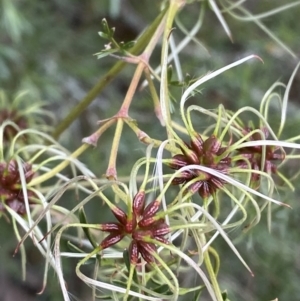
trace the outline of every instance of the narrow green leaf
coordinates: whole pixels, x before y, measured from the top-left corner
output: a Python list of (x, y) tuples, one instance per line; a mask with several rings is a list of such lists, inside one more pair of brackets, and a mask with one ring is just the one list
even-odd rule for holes
[(109, 301), (113, 300), (111, 295), (96, 295), (96, 298), (100, 300), (111, 300)]
[[(126, 290), (127, 286), (127, 283), (119, 280), (113, 280), (112, 283), (113, 285), (117, 285), (118, 287), (125, 288)], [(132, 288), (131, 290), (133, 290)]]
[(84, 253), (84, 251), (79, 248), (69, 241), (67, 241), (67, 247), (69, 251), (76, 253)]
[(197, 296), (200, 296), (200, 294), (205, 287), (204, 285), (200, 285), (200, 286), (188, 288), (180, 288), (179, 291), (179, 295), (185, 295), (192, 292), (195, 292)]
[(119, 45), (121, 50), (126, 51), (130, 49), (134, 46), (136, 42), (134, 41), (129, 41), (125, 43), (124, 42), (120, 42)]
[(202, 292), (205, 287), (206, 286), (202, 286), (199, 290), (194, 293), (194, 297), (193, 297), (192, 301), (199, 301), (200, 300), (200, 296)]
[(97, 33), (100, 34), (98, 35), (104, 39), (108, 39), (109, 41), (109, 37), (108, 34), (105, 33), (101, 31)]
[[(73, 244), (69, 241), (68, 240), (67, 245), (68, 250), (72, 251), (70, 252), (79, 253), (85, 253), (84, 251), (79, 248), (75, 245)], [(83, 264), (86, 265), (94, 264), (95, 260), (94, 262), (94, 258), (93, 260), (92, 258), (88, 260)]]
[[(95, 241), (90, 233), (89, 228), (83, 228), (83, 230), (88, 239), (94, 248), (98, 247), (98, 245)], [(84, 208), (81, 208), (79, 211), (79, 217), (80, 223), (84, 224), (88, 224), (87, 221), (86, 216), (84, 210)]]
[(164, 285), (157, 286), (156, 288), (152, 288), (153, 291), (160, 294), (167, 295), (171, 295), (173, 294), (170, 290), (169, 286), (166, 284), (162, 284)]
[(225, 289), (225, 291), (221, 293), (223, 300), (224, 301), (230, 301), (228, 298), (227, 292)]
[(104, 18), (102, 21), (103, 30), (105, 34), (106, 34), (108, 39), (111, 39), (113, 37), (115, 30), (115, 28), (110, 28), (108, 24), (106, 19)]
[(115, 49), (109, 49), (111, 50), (106, 50), (100, 51), (100, 52), (95, 54), (97, 57), (97, 59), (100, 59), (104, 57), (108, 56), (113, 53), (117, 52), (117, 50)]

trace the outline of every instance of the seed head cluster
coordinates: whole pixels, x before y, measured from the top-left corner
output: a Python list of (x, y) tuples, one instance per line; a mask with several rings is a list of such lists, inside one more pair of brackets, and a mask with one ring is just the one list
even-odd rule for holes
[[(227, 155), (223, 155), (227, 148), (226, 147), (222, 147), (220, 141), (213, 135), (208, 138), (204, 141), (198, 133), (193, 133), (190, 144), (185, 143), (185, 147), (181, 147), (182, 154), (178, 154), (173, 157), (169, 166), (173, 169), (177, 170), (185, 166), (194, 165), (200, 165), (214, 169), (222, 173), (227, 174), (231, 163), (231, 158)], [(215, 194), (216, 190), (222, 187), (224, 183), (223, 180), (206, 172), (194, 169), (190, 169), (180, 173), (180, 176), (175, 178), (172, 183), (175, 185), (181, 184), (185, 184), (195, 179), (195, 181), (189, 188), (193, 193), (197, 191), (202, 198), (206, 198), (211, 195)]]
[(101, 230), (110, 233), (100, 244), (101, 248), (104, 249), (114, 245), (120, 241), (126, 236), (131, 237), (131, 242), (128, 250), (131, 264), (136, 265), (139, 259), (140, 254), (146, 262), (151, 264), (155, 262), (154, 253), (156, 253), (156, 247), (154, 243), (148, 241), (147, 239), (152, 239), (167, 244), (168, 240), (163, 237), (170, 232), (170, 229), (163, 219), (156, 216), (160, 206), (160, 201), (155, 200), (145, 207), (145, 192), (140, 190), (133, 199), (131, 217), (130, 217), (121, 209), (115, 206), (113, 207), (112, 212), (118, 221), (118, 222), (103, 223), (99, 226)]
[[(237, 163), (240, 168), (249, 168), (247, 162), (249, 162), (252, 170), (261, 170), (266, 172), (269, 174), (277, 174), (277, 166), (274, 162), (283, 161), (285, 158), (285, 154), (279, 151), (279, 147), (271, 146), (266, 146), (256, 145), (258, 146), (244, 147), (238, 150), (239, 154), (243, 156), (247, 161), (238, 159)], [(261, 134), (255, 131), (249, 138), (250, 141), (254, 141), (263, 140)], [(255, 183), (259, 181), (260, 177), (259, 173), (252, 173), (251, 179)], [(268, 129), (264, 127), (260, 129), (264, 134), (265, 139), (269, 138), (269, 133)], [(251, 128), (247, 128), (243, 130), (245, 135), (249, 133), (254, 130)], [(262, 168), (262, 163), (264, 160), (264, 165)], [(264, 149), (265, 147), (265, 157), (264, 154)]]
[[(271, 175), (277, 173), (277, 167), (276, 162), (284, 161), (285, 154), (279, 151), (279, 148), (274, 146), (264, 146), (260, 145), (240, 148), (236, 151), (228, 151), (230, 147), (231, 143), (226, 146), (222, 146), (218, 138), (212, 135), (205, 140), (197, 133), (191, 134), (191, 140), (190, 144), (184, 143), (184, 147), (181, 147), (181, 154), (176, 154), (167, 165), (176, 171), (183, 167), (187, 167), (193, 165), (205, 166), (224, 174), (230, 174), (230, 167), (237, 167), (243, 169), (250, 169), (254, 171), (263, 171)], [(218, 189), (222, 188), (225, 183), (225, 181), (209, 173), (191, 168), (180, 172), (179, 176), (173, 179), (172, 184), (176, 185), (183, 184), (189, 184), (189, 190), (193, 193), (198, 192), (200, 196), (204, 199), (216, 193)], [(243, 130), (243, 136), (253, 132), (248, 141), (253, 141), (264, 140), (259, 132), (252, 131), (254, 130), (248, 127)], [(260, 174), (253, 172), (251, 175), (251, 180), (255, 187), (259, 187)], [(269, 133), (265, 127), (260, 130), (264, 133), (264, 138), (268, 139)]]
[[(4, 203), (20, 215), (24, 215), (26, 213), (24, 199), (23, 190), (21, 185), (21, 181), (19, 168), (16, 160), (12, 160), (7, 163), (5, 162), (0, 163), (0, 211), (4, 211)], [(33, 179), (34, 173), (31, 165), (24, 162), (22, 166), (26, 182), (27, 184)], [(28, 198), (31, 198), (33, 195), (32, 191), (27, 191)]]

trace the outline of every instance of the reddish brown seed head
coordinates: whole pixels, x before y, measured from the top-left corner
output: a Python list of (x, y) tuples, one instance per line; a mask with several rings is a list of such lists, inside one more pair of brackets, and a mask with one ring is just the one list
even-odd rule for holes
[(224, 154), (229, 147), (221, 147), (222, 144), (216, 136), (212, 135), (205, 140), (204, 141), (198, 133), (193, 132), (191, 135), (191, 141), (190, 145), (186, 144), (186, 148), (182, 149), (182, 154), (178, 154), (172, 157), (171, 161), (168, 165), (173, 169), (177, 170), (183, 167), (190, 167), (190, 168), (180, 172), (172, 181), (172, 184), (176, 185), (181, 184), (186, 184), (189, 190), (193, 193), (198, 191), (200, 196), (206, 198), (210, 195), (215, 193), (217, 189), (221, 188), (225, 182), (221, 180), (219, 182), (217, 176), (214, 176), (207, 172), (203, 172), (190, 166), (193, 165), (203, 166), (208, 167), (222, 173), (227, 174), (231, 164), (231, 159), (228, 154)]
[[(277, 173), (276, 161), (281, 161), (285, 159), (285, 155), (284, 152), (279, 152), (279, 148), (274, 146), (267, 146), (263, 147), (262, 145), (255, 145), (257, 146), (245, 147), (238, 149), (238, 151), (242, 157), (248, 160), (237, 160), (237, 165), (241, 168), (249, 168), (249, 164), (252, 170), (262, 170), (270, 174)], [(264, 139), (267, 139), (269, 135), (269, 130), (265, 127), (259, 129), (264, 133), (264, 138), (259, 132), (255, 132), (250, 136), (249, 141), (255, 141)], [(253, 183), (258, 183), (259, 179), (260, 179), (260, 175), (256, 173), (252, 173), (251, 179)], [(244, 130), (245, 134), (251, 133), (254, 129), (249, 127)], [(264, 166), (261, 165), (264, 160)], [(247, 165), (247, 161), (250, 163)]]
[(151, 239), (163, 243), (167, 244), (168, 240), (163, 237), (171, 231), (163, 218), (159, 218), (159, 216), (155, 216), (160, 206), (160, 200), (153, 200), (145, 209), (145, 191), (140, 191), (134, 198), (132, 204), (132, 212), (127, 216), (123, 210), (113, 205), (112, 211), (119, 222), (113, 223), (106, 223), (99, 225), (99, 229), (103, 231), (109, 232), (109, 235), (102, 241), (100, 245), (102, 249), (112, 246), (120, 241), (126, 236), (131, 238), (131, 242), (128, 249), (131, 264), (136, 266), (140, 254), (147, 263), (154, 263), (155, 261), (153, 254), (156, 253), (156, 248), (155, 244), (146, 242)]
[[(23, 189), (21, 185), (21, 173), (23, 173), (25, 178), (25, 182), (28, 183), (33, 179), (34, 173), (30, 164), (26, 163), (22, 163), (22, 171), (19, 170), (18, 164), (16, 160), (11, 160), (7, 163), (5, 162), (0, 163), (0, 196), (2, 200), (8, 206), (20, 215), (24, 215), (26, 213), (25, 206), (25, 198), (23, 193)], [(29, 200), (33, 198), (34, 194), (31, 190), (27, 190), (27, 196)], [(2, 206), (0, 210), (4, 210), (4, 206)]]

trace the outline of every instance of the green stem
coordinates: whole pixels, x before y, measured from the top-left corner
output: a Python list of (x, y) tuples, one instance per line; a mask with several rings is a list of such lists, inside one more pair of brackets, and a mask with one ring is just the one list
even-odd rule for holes
[(134, 95), (136, 91), (136, 89), (142, 74), (145, 67), (145, 63), (142, 61), (140, 61), (135, 71), (133, 78), (132, 77), (131, 83), (127, 92), (124, 100), (118, 114), (117, 113), (118, 117), (128, 117), (128, 111)]
[(219, 286), (214, 270), (212, 265), (211, 262), (210, 258), (209, 253), (207, 250), (204, 254), (204, 262), (210, 278), (212, 286), (213, 286), (214, 290), (215, 293), (218, 301), (223, 301), (223, 299)]
[(144, 69), (145, 76), (149, 86), (149, 88), (152, 98), (154, 105), (154, 109), (155, 113), (161, 124), (162, 125), (164, 126), (165, 124), (162, 116), (160, 104), (159, 97), (156, 91), (155, 86), (151, 77), (151, 75), (148, 67)]
[[(162, 141), (151, 138), (144, 132), (140, 129), (134, 121), (129, 119), (124, 119), (124, 120), (126, 123), (133, 131), (137, 136), (139, 139), (139, 140), (148, 145), (153, 144), (154, 147), (158, 147), (161, 145)], [(172, 153), (179, 153), (180, 151), (180, 149), (174, 146), (169, 145), (171, 144), (166, 144), (164, 148)]]
[(160, 98), (162, 106), (162, 113), (166, 126), (168, 138), (171, 139), (173, 136), (173, 131), (171, 125), (170, 102), (168, 90), (167, 67), (168, 63), (168, 43), (169, 37), (171, 33), (174, 20), (177, 13), (185, 4), (185, 0), (171, 0), (170, 5), (167, 16), (166, 24), (163, 37), (162, 53), (161, 58), (161, 66), (162, 64), (161, 75)]
[[(32, 187), (46, 181), (55, 176), (65, 168), (71, 163), (71, 158), (76, 158), (80, 156), (83, 152), (89, 148), (91, 144), (84, 143), (83, 145), (82, 145), (69, 156), (69, 159), (65, 160), (49, 171), (42, 175), (35, 178), (29, 183), (27, 185), (28, 187)], [(115, 119), (111, 119), (101, 126), (93, 135), (97, 136), (99, 139), (99, 136), (109, 128), (115, 121)]]
[(117, 176), (116, 167), (116, 162), (119, 145), (120, 140), (124, 122), (122, 118), (119, 118), (117, 122), (117, 124), (114, 137), (110, 155), (108, 167), (106, 173), (106, 177), (111, 180), (116, 180)]
[[(65, 160), (62, 162), (54, 168), (42, 175), (38, 177), (33, 179), (27, 186), (30, 187), (32, 187), (48, 180), (53, 177), (69, 165), (71, 161), (69, 160)], [(76, 158), (84, 152), (90, 145), (88, 144), (83, 144), (75, 151), (71, 154), (69, 158)]]
[[(96, 97), (117, 75), (126, 65), (126, 62), (122, 61), (118, 61), (99, 81), (88, 93), (70, 112), (56, 127), (51, 135), (57, 140), (60, 136), (69, 126), (88, 106)], [(141, 36), (133, 47), (131, 51), (132, 54), (135, 55), (142, 51), (142, 50), (149, 41), (155, 32), (162, 20), (165, 15), (167, 8), (165, 8)]]
[(219, 256), (217, 252), (214, 248), (210, 247), (208, 249), (209, 254), (210, 252), (213, 257), (214, 257), (215, 261), (215, 265), (214, 272), (217, 277), (219, 271), (220, 265), (220, 260)]
[(162, 19), (159, 25), (153, 35), (151, 39), (143, 52), (144, 59), (146, 59), (148, 63), (148, 60), (154, 49), (157, 44), (159, 39), (164, 31), (165, 24), (166, 20), (165, 16), (164, 19)]
[(118, 116), (123, 117), (128, 117), (128, 111), (134, 95), (136, 91), (139, 81), (144, 70), (148, 70), (149, 73), (149, 69), (148, 62), (149, 64), (149, 59), (153, 51), (155, 46), (156, 46), (165, 26), (165, 20), (162, 20), (157, 29), (154, 33), (146, 48), (140, 56), (136, 58), (138, 63), (137, 67), (126, 95), (118, 114)]

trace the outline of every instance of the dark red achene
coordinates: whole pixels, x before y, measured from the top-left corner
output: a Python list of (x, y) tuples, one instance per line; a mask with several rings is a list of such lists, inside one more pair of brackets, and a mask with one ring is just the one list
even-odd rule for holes
[(116, 222), (104, 223), (100, 225), (100, 230), (110, 233), (100, 244), (101, 249), (105, 249), (116, 244), (126, 236), (131, 236), (132, 240), (128, 249), (130, 258), (131, 264), (136, 265), (140, 254), (147, 263), (154, 263), (155, 261), (153, 254), (156, 250), (156, 246), (152, 243), (147, 242), (146, 239), (150, 238), (166, 244), (168, 244), (168, 240), (163, 237), (170, 232), (170, 228), (164, 221), (164, 219), (159, 219), (155, 217), (155, 215), (159, 209), (160, 203), (158, 200), (154, 200), (145, 208), (145, 191), (140, 191), (134, 196), (132, 207), (132, 217), (128, 218), (127, 214), (121, 209), (117, 207), (112, 208), (112, 212), (118, 221)]

